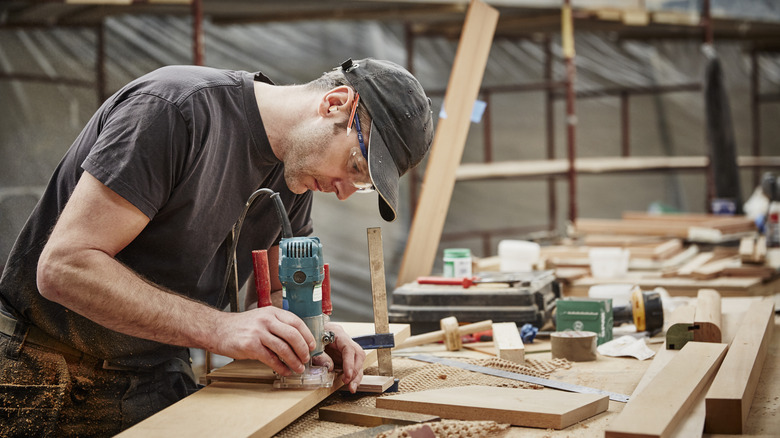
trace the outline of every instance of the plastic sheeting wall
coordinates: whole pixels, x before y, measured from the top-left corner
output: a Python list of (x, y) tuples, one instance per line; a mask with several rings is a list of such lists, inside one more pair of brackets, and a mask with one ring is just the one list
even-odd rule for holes
[[(94, 89), (47, 83), (0, 80), (0, 263), (5, 260), (16, 235), (62, 155), (99, 104)], [(317, 22), (218, 27), (205, 22), (205, 61), (208, 66), (264, 72), (279, 84), (303, 83), (347, 59), (371, 56), (406, 63), (402, 27), (372, 22)], [(327, 194), (315, 194), (315, 234), (321, 238), (332, 270), (335, 319), (366, 321), (371, 320), (371, 299), (365, 228), (379, 226), (383, 231), (388, 291), (393, 291), (409, 225), (408, 178), (402, 184), (401, 216), (395, 223), (387, 224), (377, 215), (375, 194), (354, 196), (344, 203)], [(603, 87), (669, 85), (702, 81), (704, 61), (699, 42), (615, 42), (607, 35), (577, 33), (577, 90), (591, 90)], [(126, 16), (105, 21), (107, 89), (111, 93), (132, 79), (163, 65), (191, 63), (191, 24), (187, 18)], [(623, 210), (643, 210), (656, 201), (687, 211), (704, 211), (705, 180), (703, 171), (686, 173), (585, 176), (578, 177), (579, 217), (617, 217)], [(632, 98), (630, 108), (632, 156), (706, 155), (703, 97), (699, 91)], [(541, 180), (463, 182), (456, 185), (444, 232), (526, 225), (544, 225), (547, 220), (547, 184)], [(11, 73), (33, 73), (94, 80), (95, 33), (84, 29), (18, 30), (0, 30), (0, 70)], [(494, 94), (491, 105), (494, 160), (546, 158), (543, 92)], [(577, 101), (577, 148), (579, 157), (615, 156), (620, 154), (619, 99), (607, 97)], [(534, 42), (497, 40), (492, 49), (483, 85), (521, 84), (543, 81), (543, 48)], [(716, 46), (725, 70), (739, 155), (750, 155), (750, 61), (737, 42), (718, 42)], [(436, 37), (416, 40), (414, 70), (426, 89), (442, 89), (446, 86), (457, 43)], [(761, 105), (763, 154), (779, 155), (778, 103)], [(762, 93), (780, 89), (780, 63), (777, 57), (763, 56), (760, 60)], [(463, 162), (482, 161), (482, 124), (472, 125)], [(565, 157), (564, 101), (556, 103), (556, 156)], [(563, 228), (567, 202), (566, 182), (557, 182), (559, 230)], [(564, 78), (558, 41), (553, 43), (556, 79)], [(480, 255), (481, 243), (475, 239), (449, 243), (445, 246), (466, 246)], [(751, 172), (742, 171), (744, 199), (752, 188)], [(441, 99), (434, 99), (435, 112), (440, 108)]]

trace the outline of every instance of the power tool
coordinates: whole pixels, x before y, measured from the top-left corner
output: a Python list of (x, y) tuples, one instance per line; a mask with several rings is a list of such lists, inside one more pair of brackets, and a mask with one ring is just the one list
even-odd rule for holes
[[(302, 319), (316, 339), (316, 347), (310, 354), (311, 358), (302, 374), (293, 373), (289, 376), (279, 376), (274, 383), (274, 388), (286, 388), (309, 389), (333, 386), (334, 373), (329, 372), (326, 366), (312, 366), (312, 359), (324, 352), (324, 347), (334, 341), (334, 333), (323, 328), (327, 318), (323, 310), (323, 295), (327, 296), (325, 307), (330, 308), (329, 290), (323, 291), (323, 283), (326, 278), (322, 252), (322, 245), (318, 237), (292, 237), (290, 222), (278, 193), (272, 192), (271, 197), (275, 203), (279, 219), (282, 223), (282, 238), (279, 244), (279, 279), (283, 287), (283, 308), (293, 313)], [(252, 252), (259, 307), (271, 305), (271, 288), (267, 254), (266, 250), (257, 250)]]
[(661, 295), (655, 291), (642, 291), (639, 287), (635, 287), (632, 291), (631, 298), (631, 304), (627, 306), (613, 307), (613, 317), (614, 325), (619, 325), (623, 323), (633, 321), (638, 332), (647, 331), (652, 335), (663, 328), (664, 319)]

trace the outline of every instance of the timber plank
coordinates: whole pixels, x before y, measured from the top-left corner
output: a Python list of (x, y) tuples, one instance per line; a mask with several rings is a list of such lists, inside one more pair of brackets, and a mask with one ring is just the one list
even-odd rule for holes
[(693, 406), (698, 396), (714, 375), (724, 356), (727, 346), (724, 344), (688, 342), (668, 363), (636, 396), (631, 398), (622, 411), (608, 426), (605, 434), (605, 438), (644, 437), (669, 437)]
[(461, 161), (469, 129), (472, 109), (480, 88), (499, 15), (497, 10), (478, 0), (472, 0), (469, 6), (444, 99), (445, 118), (439, 118), (425, 173), (419, 200), (409, 234), (397, 281), (398, 286), (412, 282), (420, 276), (430, 275), (454, 188), (456, 170)]
[[(228, 381), (217, 381), (117, 435), (121, 438), (187, 436), (191, 437), (208, 436), (231, 437), (272, 436), (344, 385), (337, 376), (331, 388), (320, 388), (312, 390), (275, 390), (272, 384)], [(351, 337), (374, 333), (374, 325), (370, 323), (340, 323)], [(397, 342), (409, 336), (410, 329), (408, 324), (391, 324), (390, 329), (396, 337)], [(364, 368), (376, 362), (376, 350), (367, 350)], [(267, 371), (247, 374), (250, 380), (254, 374), (265, 375)], [(268, 368), (259, 361), (255, 361), (257, 368)]]
[(519, 426), (545, 428), (562, 429), (607, 410), (609, 403), (608, 397), (603, 395), (574, 393), (552, 390), (537, 390), (481, 386), (445, 388), (381, 397), (376, 400), (377, 407), (429, 414), (451, 419), (485, 421), (489, 420)]
[(770, 299), (764, 299), (753, 303), (745, 313), (743, 320), (732, 342), (728, 352), (706, 396), (705, 402), (706, 406), (705, 431), (709, 433), (738, 434), (744, 433), (747, 419), (775, 325), (774, 302)]
[(373, 427), (385, 424), (399, 424), (403, 425), (421, 423), (431, 421), (440, 421), (439, 416), (372, 407), (346, 403), (342, 403), (320, 408), (318, 414), (320, 420), (357, 425), (360, 426)]

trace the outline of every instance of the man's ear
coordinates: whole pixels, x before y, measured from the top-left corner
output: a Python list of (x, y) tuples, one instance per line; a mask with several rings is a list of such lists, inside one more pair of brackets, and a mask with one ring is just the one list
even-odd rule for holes
[(342, 114), (347, 114), (348, 117), (355, 94), (354, 90), (348, 86), (344, 85), (332, 89), (325, 93), (323, 96), (319, 106), (319, 112), (321, 116), (325, 117), (329, 115), (334, 116), (338, 116)]

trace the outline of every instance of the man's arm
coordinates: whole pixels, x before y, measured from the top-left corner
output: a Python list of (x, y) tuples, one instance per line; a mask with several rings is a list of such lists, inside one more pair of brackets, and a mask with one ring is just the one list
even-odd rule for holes
[(37, 273), (38, 289), (42, 295), (110, 329), (130, 335), (169, 344), (206, 349), (218, 354), (238, 359), (255, 359), (264, 362), (283, 375), (289, 375), (290, 369), (302, 373), (310, 351), (316, 346), (313, 337), (301, 319), (274, 306), (240, 313), (223, 312), (159, 287), (145, 280), (113, 258), (144, 229), (149, 220), (140, 210), (108, 188), (88, 173), (84, 172), (51, 235), (39, 260)]

